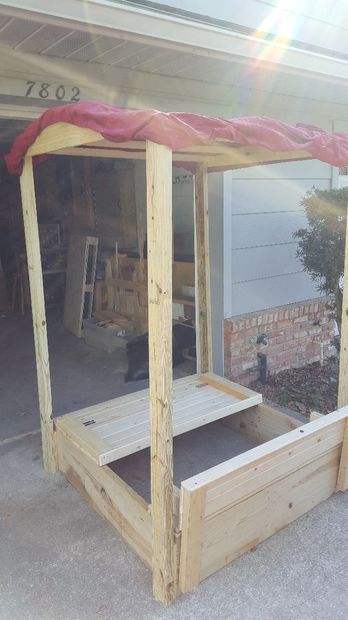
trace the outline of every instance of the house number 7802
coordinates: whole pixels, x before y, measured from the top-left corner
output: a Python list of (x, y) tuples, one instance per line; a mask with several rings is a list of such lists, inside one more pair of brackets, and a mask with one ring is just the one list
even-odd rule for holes
[(59, 100), (67, 100), (73, 102), (78, 102), (80, 99), (80, 88), (76, 86), (67, 86), (62, 84), (56, 85), (42, 82), (30, 81), (30, 80), (25, 82), (27, 87), (25, 94), (26, 97), (38, 97), (46, 100), (46, 98)]

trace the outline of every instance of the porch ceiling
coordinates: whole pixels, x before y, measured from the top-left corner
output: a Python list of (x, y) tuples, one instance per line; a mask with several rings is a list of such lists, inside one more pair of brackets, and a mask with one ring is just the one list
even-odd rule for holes
[[(348, 95), (348, 61), (341, 58), (309, 53), (291, 47), (282, 49), (278, 44), (215, 28), (211, 30), (205, 25), (187, 23), (179, 20), (165, 22), (165, 18), (154, 13), (149, 16), (142, 12), (123, 15), (130, 8), (107, 4), (109, 12), (103, 22), (90, 12), (93, 8), (100, 7), (102, 3), (78, 3), (79, 7), (86, 7), (86, 14), (74, 14), (74, 18), (50, 15), (46, 3), (40, 2), (40, 13), (19, 8), (24, 2), (7, 2), (0, 5), (0, 49), (10, 48), (35, 57), (77, 61), (91, 67), (112, 67), (144, 74), (194, 80), (201, 83), (235, 88), (235, 97), (248, 101), (255, 91), (266, 98), (276, 94), (287, 97), (299, 97), (310, 102), (326, 102), (345, 106)], [(55, 10), (62, 13), (66, 3), (62, 0)], [(71, 3), (71, 14), (76, 3)], [(146, 25), (151, 26), (152, 30), (146, 30)], [(131, 32), (130, 24), (135, 24)], [(140, 21), (145, 18), (152, 21)]]
[(147, 73), (187, 78), (210, 82), (231, 83), (237, 72), (235, 63), (214, 58), (206, 58), (202, 64), (202, 57), (193, 51), (189, 52), (172, 49), (168, 43), (164, 48), (165, 42), (148, 43), (144, 37), (143, 42), (129, 40), (126, 35), (113, 36), (95, 33), (91, 30), (75, 30), (70, 27), (60, 25), (46, 24), (38, 20), (29, 20), (2, 14), (0, 9), (0, 45), (8, 46), (25, 53), (36, 54), (62, 59), (69, 59), (83, 62), (123, 68)]

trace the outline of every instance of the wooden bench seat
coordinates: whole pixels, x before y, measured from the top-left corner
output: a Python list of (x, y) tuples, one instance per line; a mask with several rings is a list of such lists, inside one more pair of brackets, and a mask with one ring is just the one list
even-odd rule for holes
[[(146, 389), (55, 418), (55, 424), (67, 437), (73, 441), (99, 465), (103, 465), (143, 449), (150, 446), (149, 390)], [(262, 402), (262, 396), (253, 391), (210, 373), (199, 375), (192, 375), (175, 381), (173, 399), (173, 435), (176, 436)]]

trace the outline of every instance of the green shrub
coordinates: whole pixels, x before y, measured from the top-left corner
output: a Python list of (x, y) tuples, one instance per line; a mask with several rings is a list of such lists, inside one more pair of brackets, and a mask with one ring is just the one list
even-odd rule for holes
[(307, 228), (301, 228), (294, 233), (294, 237), (298, 240), (297, 254), (305, 270), (317, 284), (318, 291), (331, 296), (331, 308), (339, 329), (341, 324), (342, 302), (342, 294), (341, 283), (344, 267), (345, 239), (348, 196), (348, 187), (336, 190), (319, 190), (313, 187), (304, 197), (301, 203), (305, 210), (308, 224)]

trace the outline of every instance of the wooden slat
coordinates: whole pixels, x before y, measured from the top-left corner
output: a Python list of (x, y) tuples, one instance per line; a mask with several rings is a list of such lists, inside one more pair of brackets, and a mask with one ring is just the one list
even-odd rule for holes
[(210, 278), (209, 239), (208, 204), (208, 186), (207, 169), (200, 167), (195, 176), (195, 244), (196, 288), (196, 330), (197, 352), (197, 371), (204, 373), (212, 371), (212, 347), (211, 324)]
[(339, 379), (338, 390), (338, 407), (342, 407), (348, 405), (348, 207), (347, 209), (346, 238), (345, 247), (344, 270), (343, 295), (342, 306), (341, 328), (340, 341)]
[(205, 165), (211, 172), (214, 168), (225, 169), (233, 169), (258, 165), (263, 165), (285, 161), (312, 159), (312, 157), (307, 151), (287, 152), (282, 152), (270, 151), (261, 147), (242, 147), (229, 151), (231, 152), (222, 152), (219, 156), (218, 154), (211, 158), (207, 157)]
[(70, 440), (72, 440), (77, 447), (95, 462), (99, 464), (99, 455), (109, 449), (109, 446), (107, 442), (101, 438), (89, 432), (87, 428), (76, 419), (63, 416), (57, 419), (56, 427)]
[[(111, 441), (123, 434), (124, 431), (131, 436), (139, 435), (140, 439), (149, 432), (149, 407), (148, 398), (144, 401), (137, 401), (132, 405), (127, 406), (127, 416), (124, 411), (120, 412), (115, 422), (115, 416), (111, 414), (107, 420), (104, 418), (102, 422), (98, 421), (93, 427), (93, 431), (103, 438), (107, 438)], [(202, 416), (205, 410), (209, 411), (236, 403), (236, 400), (222, 395), (214, 390), (197, 390), (194, 392), (189, 389), (180, 395), (180, 399), (176, 397), (173, 401), (174, 426), (176, 427), (181, 421), (189, 418), (190, 424), (194, 414)]]
[(234, 471), (227, 477), (216, 479), (214, 483), (206, 486), (207, 496), (206, 515), (208, 516), (224, 510), (226, 506), (231, 506), (260, 491), (267, 488), (276, 481), (300, 469), (303, 465), (316, 460), (324, 453), (340, 447), (342, 443), (342, 436), (344, 421), (337, 421), (325, 429), (320, 429), (306, 437), (299, 437), (297, 441), (292, 444), (291, 449), (285, 448), (280, 452), (271, 453), (265, 457), (256, 459), (247, 466), (242, 466)]
[[(123, 150), (117, 147), (117, 143), (115, 143), (114, 148), (84, 147), (68, 147), (53, 151), (53, 154), (60, 155), (84, 157), (109, 158), (135, 160), (146, 160), (146, 152), (138, 150)], [(182, 153), (173, 153), (173, 162), (205, 162), (208, 157), (205, 155), (193, 153), (191, 154)], [(209, 154), (209, 161), (214, 161), (214, 154)]]
[[(84, 315), (87, 318), (91, 317), (97, 254), (98, 238), (89, 236), (71, 235), (67, 261), (67, 270), (65, 296), (63, 324), (66, 328), (78, 337), (82, 337), (82, 320)], [(88, 267), (91, 267), (91, 282), (86, 282)], [(86, 310), (85, 306), (86, 301), (85, 297), (86, 292), (89, 295), (88, 306)], [(89, 254), (91, 253), (91, 264), (89, 264)]]
[(348, 418), (346, 418), (344, 433), (342, 447), (340, 458), (340, 462), (337, 480), (336, 490), (343, 492), (348, 489)]
[[(209, 395), (206, 402), (204, 400), (200, 403), (189, 403), (185, 406), (180, 407), (179, 411), (174, 411), (175, 415), (173, 432), (174, 436), (178, 435), (216, 420), (216, 416), (230, 415), (235, 410), (240, 410), (240, 401), (234, 401), (227, 397), (224, 398), (219, 395), (212, 397)], [(101, 438), (106, 440), (109, 444), (111, 453), (116, 454), (117, 458), (121, 458), (121, 452), (130, 453), (148, 446), (149, 442), (149, 426), (146, 420), (147, 411), (143, 411), (133, 417), (134, 421), (122, 420), (127, 423), (122, 427), (119, 421), (116, 426), (114, 422), (110, 422), (109, 430), (102, 428), (100, 434)], [(103, 457), (109, 459), (110, 455), (104, 454)], [(99, 434), (100, 426), (94, 430)]]
[(151, 423), (151, 491), (153, 542), (153, 590), (155, 598), (168, 605), (175, 599), (175, 563), (173, 513), (173, 466), (172, 391), (172, 208), (172, 154), (169, 148), (147, 141), (146, 146), (147, 215), (148, 271), (149, 348), (150, 419)]
[(231, 395), (240, 400), (244, 400), (249, 398), (249, 396), (233, 387), (230, 382), (225, 380), (222, 378), (217, 378), (211, 373), (207, 373), (199, 377), (202, 383), (209, 385), (220, 391), (224, 392)]
[[(205, 578), (240, 555), (258, 544), (332, 494), (335, 489), (344, 430), (348, 419), (348, 407), (346, 407), (275, 439), (182, 482), (182, 541), (187, 540), (190, 521), (197, 524), (203, 517), (203, 526), (200, 530), (201, 553), (193, 552), (191, 560), (183, 557), (182, 574), (187, 575), (187, 589), (197, 586), (197, 581)], [(196, 505), (199, 492), (206, 498), (203, 505)], [(191, 573), (195, 577), (190, 581)]]
[(102, 138), (98, 140), (86, 143), (85, 146), (88, 147), (112, 148), (142, 150), (146, 150), (146, 141), (133, 140), (124, 142), (116, 142)]
[[(149, 397), (148, 389), (142, 391), (115, 399), (57, 418), (56, 423), (64, 432), (68, 436), (91, 456), (98, 464), (103, 465), (150, 446)], [(178, 435), (245, 409), (261, 402), (261, 395), (241, 386), (231, 383), (232, 387), (236, 386), (249, 397), (242, 400), (218, 388), (202, 383), (201, 378), (195, 375), (174, 381), (173, 412), (173, 436)], [(216, 377), (218, 386), (222, 378)]]
[(197, 475), (182, 482), (182, 484), (189, 490), (194, 490), (206, 485), (215, 484), (216, 479), (226, 477), (233, 476), (235, 471), (241, 467), (248, 467), (257, 460), (265, 463), (274, 461), (275, 456), (280, 455), (280, 461), (282, 456), (289, 450), (291, 451), (295, 445), (299, 445), (299, 440), (302, 439), (301, 444), (303, 447), (303, 439), (325, 429), (338, 422), (342, 423), (340, 428), (343, 433), (344, 422), (348, 416), (348, 407), (344, 407), (323, 417), (291, 431), (285, 435), (276, 438), (252, 449), (245, 453), (241, 454)]
[(317, 420), (315, 419), (319, 419), (325, 414), (322, 414), (316, 411), (311, 411), (310, 414), (310, 421)]
[(31, 156), (49, 153), (65, 147), (72, 147), (84, 144), (87, 142), (96, 141), (102, 138), (100, 134), (90, 129), (78, 127), (69, 123), (59, 122), (51, 125), (47, 128), (43, 129), (35, 141), (29, 148), (26, 155)]
[(274, 408), (264, 404), (259, 404), (224, 419), (223, 423), (230, 428), (251, 440), (256, 444), (260, 444), (275, 438), (303, 425), (304, 423)]
[(118, 159), (141, 160), (145, 160), (146, 156), (145, 151), (129, 151), (118, 149), (116, 142), (113, 148), (84, 147), (69, 147), (60, 149), (54, 152), (55, 155), (63, 155), (81, 157), (111, 158)]
[(57, 429), (57, 439), (59, 459), (59, 470), (66, 476), (69, 481), (92, 506), (100, 514), (110, 522), (150, 568), (152, 561), (151, 528), (151, 518), (149, 507), (143, 499), (108, 467), (101, 468), (96, 464), (76, 446), (65, 438), (61, 431)]
[(204, 516), (206, 498), (204, 490), (200, 490), (195, 493), (189, 493), (183, 488), (181, 494), (181, 531), (182, 529), (179, 580), (180, 592), (185, 593), (191, 591), (199, 585), (201, 574), (201, 555), (202, 551)]
[(20, 181), (27, 258), (34, 336), (39, 400), (40, 418), (42, 441), (43, 461), (46, 471), (54, 473), (57, 469), (57, 461), (54, 440), (54, 428), (52, 416), (52, 399), (46, 321), (40, 246), (36, 207), (34, 180), (33, 176), (32, 157), (25, 157), (24, 166)]
[(203, 545), (201, 559), (201, 581), (242, 554), (251, 549), (332, 495), (334, 491), (338, 465), (339, 449), (337, 447), (328, 452), (324, 452), (317, 460), (308, 463), (304, 462), (303, 467), (275, 482), (270, 486), (230, 507), (226, 507), (223, 511), (217, 513), (205, 522), (203, 537)]
[[(139, 401), (146, 402), (146, 406), (148, 407), (149, 394), (149, 390), (146, 388), (122, 396), (75, 411), (62, 417), (72, 417), (80, 419), (88, 419), (88, 417), (99, 416), (103, 416), (111, 411), (111, 415), (120, 411), (124, 410), (123, 413), (125, 416), (125, 409), (129, 407), (133, 403)], [(175, 392), (184, 389), (186, 384), (190, 384), (197, 381), (197, 375), (193, 375), (177, 379), (174, 384)]]

